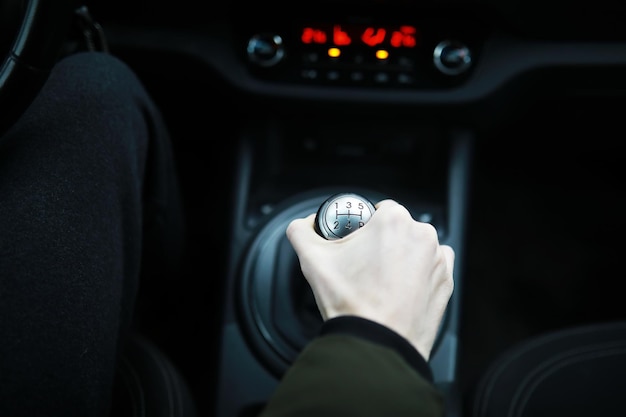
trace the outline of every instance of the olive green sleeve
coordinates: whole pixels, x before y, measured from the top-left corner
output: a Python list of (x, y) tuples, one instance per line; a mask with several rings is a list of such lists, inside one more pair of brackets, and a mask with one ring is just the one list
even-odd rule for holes
[(443, 398), (439, 391), (413, 368), (394, 350), (360, 338), (339, 334), (333, 334), (316, 338), (303, 350), (292, 366), (284, 375), (275, 392), (259, 417), (298, 417), (395, 416), (429, 417), (443, 415)]

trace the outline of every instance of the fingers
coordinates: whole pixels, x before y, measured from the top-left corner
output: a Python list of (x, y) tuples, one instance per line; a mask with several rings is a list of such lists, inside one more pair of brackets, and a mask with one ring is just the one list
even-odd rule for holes
[(379, 227), (383, 227), (385, 231), (393, 233), (406, 228), (408, 224), (412, 224), (414, 221), (409, 211), (403, 206), (394, 200), (386, 199), (376, 204), (376, 210), (369, 223), (375, 224)]
[[(436, 228), (431, 223), (424, 223), (414, 220), (407, 208), (403, 206), (394, 200), (390, 199), (380, 200), (375, 206), (378, 212), (381, 211), (386, 211), (386, 220), (385, 227), (392, 227), (397, 224), (401, 227), (406, 227), (406, 216), (409, 216), (415, 223), (425, 227), (420, 227), (420, 235), (423, 237), (429, 234), (432, 236), (429, 238), (438, 241), (438, 236)], [(451, 279), (453, 277), (455, 261), (455, 254), (454, 250), (450, 245), (440, 244), (440, 248), (444, 258), (448, 275)]]
[(440, 245), (440, 246), (445, 257), (448, 272), (452, 275), (454, 270), (455, 254), (453, 248), (448, 245)]
[(394, 200), (390, 199), (384, 199), (375, 204), (375, 207), (377, 210), (383, 207), (397, 205), (399, 205), (399, 203)]
[(446, 281), (449, 288), (448, 295), (448, 299), (452, 295), (455, 286), (454, 275), (455, 252), (454, 252), (453, 248), (448, 245), (440, 245), (440, 249), (445, 259), (446, 265), (446, 273), (447, 277)]

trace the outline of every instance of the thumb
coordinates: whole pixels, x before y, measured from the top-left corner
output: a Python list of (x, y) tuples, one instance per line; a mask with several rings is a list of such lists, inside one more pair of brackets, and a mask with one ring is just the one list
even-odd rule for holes
[(304, 247), (311, 244), (311, 242), (317, 241), (320, 237), (315, 231), (314, 226), (315, 212), (306, 217), (292, 220), (287, 227), (286, 231), (286, 235), (291, 244), (298, 253)]

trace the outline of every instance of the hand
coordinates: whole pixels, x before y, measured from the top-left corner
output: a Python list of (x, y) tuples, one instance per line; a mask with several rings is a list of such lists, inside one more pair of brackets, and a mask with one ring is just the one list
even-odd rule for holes
[(359, 316), (382, 324), (402, 335), (428, 360), (443, 316), (454, 287), (453, 274), (455, 253), (449, 245), (439, 245), (437, 233), (432, 224), (416, 222), (405, 207), (392, 200), (383, 200), (376, 205), (377, 210), (366, 225), (342, 239), (326, 240), (318, 235), (314, 229), (315, 213), (303, 219), (293, 220), (287, 227), (286, 234), (298, 257), (303, 274), (311, 287), (318, 307), (324, 320), (345, 315)]

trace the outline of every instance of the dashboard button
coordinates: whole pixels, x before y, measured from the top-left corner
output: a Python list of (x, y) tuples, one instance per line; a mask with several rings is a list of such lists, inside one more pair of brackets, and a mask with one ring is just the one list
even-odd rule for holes
[(257, 34), (251, 37), (247, 45), (247, 54), (250, 61), (264, 67), (270, 67), (276, 65), (283, 59), (285, 52), (283, 41), (279, 35), (266, 33), (264, 34)]
[(434, 64), (439, 71), (447, 75), (458, 75), (469, 69), (472, 63), (472, 57), (471, 52), (467, 46), (459, 42), (447, 40), (439, 43), (435, 48), (433, 52), (433, 58)]

